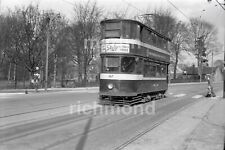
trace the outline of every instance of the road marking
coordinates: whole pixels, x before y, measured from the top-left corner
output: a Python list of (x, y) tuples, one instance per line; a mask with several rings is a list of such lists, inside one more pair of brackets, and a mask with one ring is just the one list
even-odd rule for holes
[(174, 93), (169, 93), (171, 95)]
[(178, 95), (174, 95), (174, 97), (182, 97), (186, 95), (187, 94), (176, 94)]
[(197, 99), (203, 97), (202, 95), (196, 95), (191, 98)]

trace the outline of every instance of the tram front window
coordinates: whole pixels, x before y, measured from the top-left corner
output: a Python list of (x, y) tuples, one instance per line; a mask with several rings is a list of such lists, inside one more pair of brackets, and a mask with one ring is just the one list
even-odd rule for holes
[(121, 72), (130, 73), (135, 73), (135, 69), (136, 63), (135, 57), (122, 57), (121, 62)]
[(103, 72), (119, 72), (120, 61), (119, 57), (107, 56), (109, 57), (104, 57), (103, 60)]

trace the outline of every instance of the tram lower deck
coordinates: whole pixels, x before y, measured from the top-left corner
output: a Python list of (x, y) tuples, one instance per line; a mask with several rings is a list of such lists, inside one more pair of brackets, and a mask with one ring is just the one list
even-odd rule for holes
[[(147, 78), (149, 79), (144, 78), (146, 79), (132, 80), (126, 80), (106, 79), (100, 79), (100, 94), (99, 92), (100, 99), (100, 103), (105, 104), (103, 103), (114, 104), (132, 104), (137, 103), (141, 101), (146, 97), (152, 97), (150, 98), (160, 95), (164, 95), (166, 91), (168, 88), (168, 83), (166, 78)], [(113, 78), (114, 75), (110, 74), (108, 74), (109, 77)], [(127, 75), (128, 76), (127, 78), (132, 75)], [(126, 76), (126, 74), (123, 75)]]

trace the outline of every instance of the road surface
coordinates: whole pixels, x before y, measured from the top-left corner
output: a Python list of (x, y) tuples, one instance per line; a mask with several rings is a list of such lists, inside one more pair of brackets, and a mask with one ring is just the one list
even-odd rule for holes
[[(99, 106), (95, 103), (98, 97), (98, 91), (93, 89), (86, 91), (65, 91), (50, 93), (31, 94), (27, 95), (23, 94), (10, 94), (0, 95), (0, 149), (18, 150), (47, 149), (56, 149), (61, 150), (63, 149), (88, 150), (92, 149), (101, 150), (122, 149), (123, 145), (145, 132), (153, 129), (158, 125), (183, 109), (188, 107), (201, 100), (206, 93), (207, 85), (206, 83), (199, 83), (197, 84), (185, 84), (171, 85), (167, 93), (167, 98), (166, 98), (149, 103), (142, 104), (134, 107), (105, 107)], [(214, 85), (215, 91), (221, 91), (222, 87), (222, 84), (218, 83)], [(77, 109), (78, 104), (83, 107), (81, 109)], [(153, 107), (155, 104), (155, 114)]]

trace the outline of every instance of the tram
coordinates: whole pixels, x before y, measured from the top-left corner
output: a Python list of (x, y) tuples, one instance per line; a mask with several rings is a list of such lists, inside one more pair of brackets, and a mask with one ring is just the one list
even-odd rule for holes
[(164, 95), (168, 87), (168, 67), (170, 60), (170, 54), (168, 50), (168, 45), (171, 40), (165, 36), (157, 32), (151, 28), (139, 22), (134, 20), (122, 19), (110, 19), (101, 21), (101, 49), (100, 53), (101, 59), (100, 85), (99, 92), (99, 104), (110, 104), (129, 105), (137, 103), (141, 101), (151, 100), (151, 98)]

